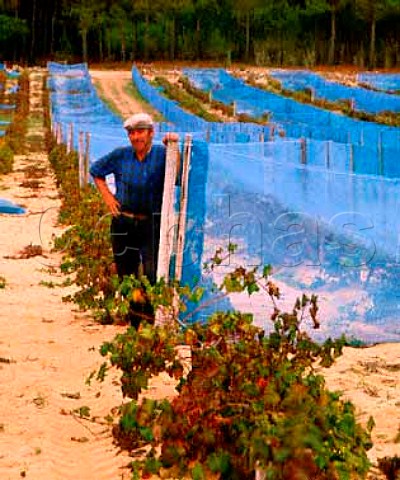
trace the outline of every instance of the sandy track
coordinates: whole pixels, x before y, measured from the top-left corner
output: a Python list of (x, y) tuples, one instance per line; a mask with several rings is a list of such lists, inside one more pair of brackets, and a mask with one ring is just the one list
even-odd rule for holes
[[(6, 280), (6, 287), (0, 291), (0, 479), (13, 480), (25, 477), (31, 480), (111, 480), (132, 478), (126, 466), (129, 462), (127, 455), (118, 455), (118, 450), (113, 444), (111, 432), (104, 419), (111, 409), (123, 402), (118, 383), (109, 381), (103, 385), (96, 382), (90, 387), (84, 384), (91, 371), (98, 368), (102, 361), (98, 349), (102, 342), (111, 339), (122, 327), (97, 325), (90, 317), (76, 312), (73, 304), (63, 303), (62, 297), (70, 292), (65, 288), (49, 288), (42, 282), (62, 283), (63, 277), (58, 273), (49, 273), (49, 267), (57, 272), (61, 256), (50, 252), (53, 235), (62, 233), (56, 225), (58, 208), (60, 204), (48, 163), (47, 155), (43, 152), (32, 152), (26, 155), (16, 157), (14, 172), (1, 179), (1, 196), (26, 205), (27, 213), (21, 216), (0, 215), (0, 273)], [(34, 71), (31, 75), (31, 130), (27, 135), (41, 135), (40, 113), (42, 74)], [(20, 186), (26, 179), (27, 169), (33, 168), (40, 170), (40, 188), (33, 189)], [(5, 258), (18, 256), (20, 251), (29, 244), (42, 246), (44, 255), (25, 259)], [(90, 406), (90, 416), (98, 417), (100, 423), (90, 422), (70, 413), (84, 406)]]
[(129, 86), (132, 85), (132, 76), (131, 71), (116, 71), (94, 70), (89, 70), (94, 84), (98, 91), (99, 95), (107, 101), (113, 110), (124, 119), (133, 114), (136, 113), (145, 111), (151, 114), (156, 113), (149, 105), (129, 94)]

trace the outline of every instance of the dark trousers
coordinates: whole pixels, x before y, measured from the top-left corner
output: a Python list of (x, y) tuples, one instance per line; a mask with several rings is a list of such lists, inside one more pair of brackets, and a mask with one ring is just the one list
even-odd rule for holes
[(156, 281), (157, 266), (160, 232), (160, 216), (158, 215), (142, 220), (131, 218), (120, 214), (118, 217), (113, 217), (111, 225), (111, 240), (114, 259), (119, 277), (122, 279), (124, 275), (129, 275), (133, 274), (138, 278), (141, 273), (147, 277), (152, 284)]
[[(118, 276), (122, 280), (124, 276), (133, 274), (139, 279), (141, 275), (145, 275), (151, 283), (155, 283), (156, 279), (160, 232), (160, 216), (156, 215), (144, 220), (135, 219), (120, 214), (118, 217), (113, 217), (111, 225), (111, 240), (114, 259), (116, 265)], [(131, 301), (129, 318), (131, 325), (138, 329), (141, 320), (153, 321), (154, 316), (154, 309), (148, 300), (145, 304)]]

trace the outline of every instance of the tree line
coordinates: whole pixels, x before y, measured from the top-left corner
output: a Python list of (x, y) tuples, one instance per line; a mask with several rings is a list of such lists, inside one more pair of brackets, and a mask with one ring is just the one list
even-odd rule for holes
[(259, 65), (293, 65), (350, 64), (364, 68), (400, 66), (400, 0), (52, 0), (0, 0), (0, 60), (28, 64), (39, 64), (48, 60), (76, 62), (137, 61), (165, 60), (170, 61), (216, 60), (228, 64), (233, 61), (255, 63)]

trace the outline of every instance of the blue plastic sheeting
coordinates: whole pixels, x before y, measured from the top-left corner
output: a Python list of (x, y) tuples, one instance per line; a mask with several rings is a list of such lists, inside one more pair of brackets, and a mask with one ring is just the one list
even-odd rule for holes
[(379, 73), (367, 72), (363, 72), (356, 75), (357, 81), (368, 85), (376, 89), (388, 92), (400, 92), (400, 73)]
[(19, 206), (8, 200), (0, 198), (0, 213), (3, 214), (21, 214), (25, 213), (25, 209)]
[[(205, 221), (200, 231), (204, 238), (203, 248), (194, 247), (188, 242), (186, 257), (201, 265), (213, 256), (217, 248), (233, 243), (238, 245), (237, 253), (231, 255), (209, 278), (204, 272), (203, 281), (217, 281), (234, 267), (242, 265), (249, 267), (271, 264), (275, 273), (273, 279), (280, 284), (285, 308), (290, 312), (296, 297), (303, 292), (320, 296), (322, 329), (312, 334), (317, 338), (336, 337), (343, 333), (369, 343), (380, 341), (400, 341), (400, 324), (398, 242), (400, 219), (397, 213), (400, 200), (399, 182), (378, 177), (333, 173), (320, 168), (296, 166), (270, 157), (269, 146), (260, 144), (222, 145), (208, 144), (208, 152), (205, 212), (198, 211), (200, 219), (205, 213)], [(241, 295), (229, 297), (233, 307), (252, 312), (257, 322), (266, 328), (270, 327), (267, 315), (271, 308), (265, 295), (257, 295), (253, 298)], [(192, 194), (198, 199), (204, 198), (204, 190)], [(191, 217), (196, 218), (196, 206), (193, 199)], [(202, 162), (194, 157), (198, 154), (195, 148), (192, 162)], [(197, 201), (197, 209), (203, 209), (203, 201)], [(213, 308), (221, 308), (218, 302)]]
[(400, 97), (395, 96), (385, 93), (372, 91), (368, 89), (343, 85), (339, 83), (327, 80), (320, 75), (306, 70), (271, 70), (269, 73), (272, 77), (280, 81), (284, 88), (297, 91), (307, 89), (311, 89), (316, 97), (325, 99), (333, 102), (345, 100), (354, 102), (354, 109), (375, 114), (384, 111), (400, 112)]

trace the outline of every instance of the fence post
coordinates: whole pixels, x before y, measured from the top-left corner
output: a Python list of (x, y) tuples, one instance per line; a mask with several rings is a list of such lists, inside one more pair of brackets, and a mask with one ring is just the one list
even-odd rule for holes
[(182, 168), (181, 190), (179, 212), (178, 231), (176, 247), (175, 277), (176, 280), (180, 281), (182, 276), (183, 258), (185, 238), (185, 230), (187, 214), (188, 192), (188, 186), (190, 165), (192, 146), (192, 137), (189, 133), (185, 135), (184, 150), (184, 154)]
[(157, 267), (157, 279), (164, 278), (167, 283), (169, 280), (171, 254), (173, 253), (175, 233), (176, 228), (174, 203), (175, 201), (175, 187), (177, 163), (177, 158), (179, 154), (178, 146), (177, 142), (169, 142), (167, 145), (164, 184), (161, 215), (160, 238)]
[(383, 147), (382, 136), (382, 132), (379, 132), (378, 135), (378, 142), (377, 146), (378, 152), (378, 173), (379, 175), (383, 175), (384, 170), (383, 157)]
[(57, 124), (56, 142), (57, 144), (61, 144), (62, 142), (62, 124), (60, 123)]
[(352, 143), (350, 143), (349, 146), (349, 161), (350, 173), (354, 173), (355, 168), (354, 163), (354, 148)]
[(275, 125), (271, 125), (270, 128), (269, 140), (272, 141), (274, 140), (275, 130)]
[(208, 93), (208, 100), (210, 104), (211, 104), (213, 100), (212, 89), (210, 89)]
[(330, 169), (331, 164), (330, 160), (331, 156), (331, 141), (329, 140), (327, 141), (326, 142), (326, 168), (329, 169)]
[(67, 145), (67, 154), (71, 152), (73, 149), (73, 125), (71, 121), (68, 126)]
[(237, 111), (237, 105), (236, 101), (233, 101), (232, 104), (233, 114), (232, 112), (233, 117), (236, 117)]
[(81, 130), (79, 133), (78, 148), (79, 172), (79, 187), (82, 188), (83, 186), (83, 180), (84, 160), (84, 134)]
[(210, 140), (210, 128), (208, 125), (206, 133), (206, 140), (209, 144)]
[(85, 139), (85, 146), (84, 163), (83, 182), (84, 186), (88, 185), (89, 181), (89, 174), (90, 154), (90, 136), (91, 138), (90, 132), (86, 132)]
[(307, 154), (306, 152), (307, 148), (306, 139), (307, 138), (303, 137), (300, 139), (301, 157), (301, 163), (302, 165), (306, 165), (307, 163)]

